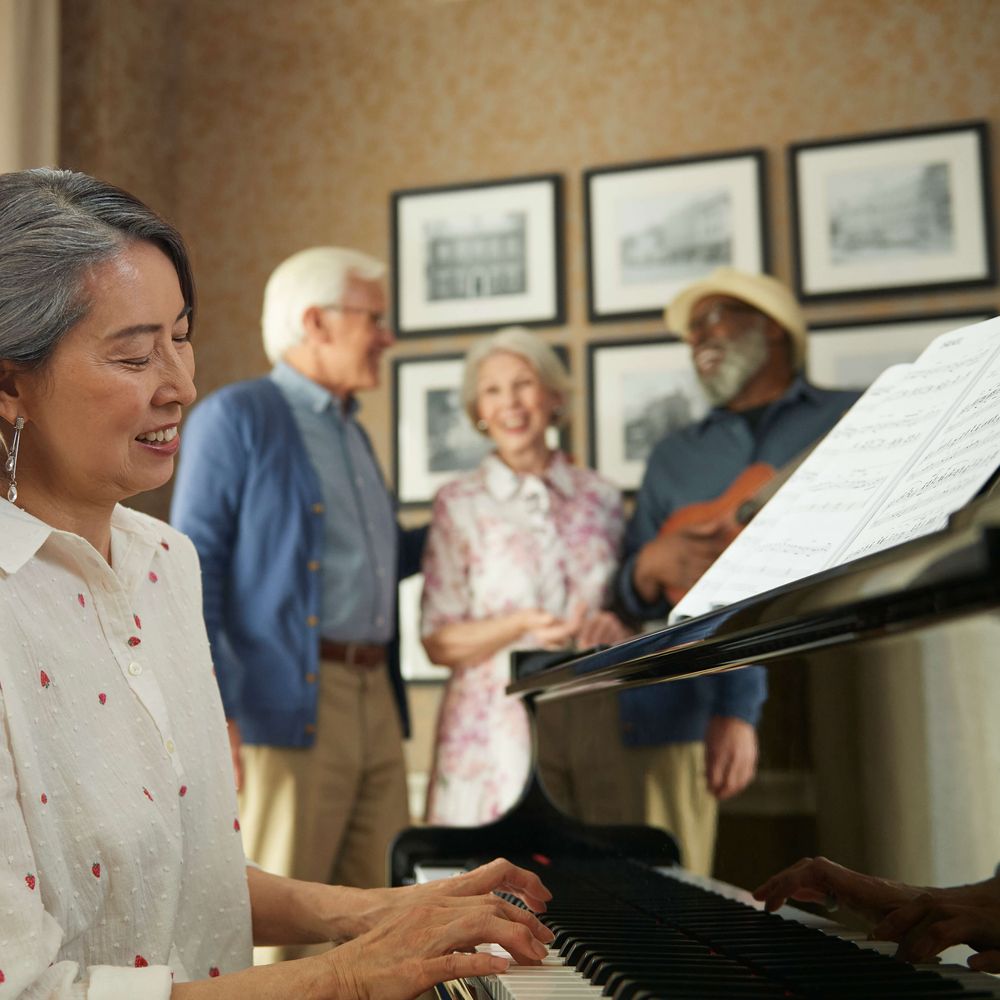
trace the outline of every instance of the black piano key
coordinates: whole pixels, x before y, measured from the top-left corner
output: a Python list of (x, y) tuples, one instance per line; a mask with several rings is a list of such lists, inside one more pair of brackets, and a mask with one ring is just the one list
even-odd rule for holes
[(629, 861), (578, 858), (553, 861), (542, 874), (555, 896), (542, 920), (556, 935), (552, 947), (604, 992), (617, 1000), (685, 1000), (760, 998), (770, 1000), (869, 1000), (905, 997), (909, 1000), (971, 1000), (991, 994), (968, 991), (956, 982), (914, 968), (832, 936), (669, 877), (664, 878)]

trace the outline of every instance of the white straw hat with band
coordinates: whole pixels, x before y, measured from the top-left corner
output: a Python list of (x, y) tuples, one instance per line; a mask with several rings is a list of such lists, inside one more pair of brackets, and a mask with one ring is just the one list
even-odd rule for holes
[(796, 299), (786, 285), (769, 275), (749, 273), (726, 267), (722, 267), (715, 270), (705, 278), (695, 282), (681, 290), (670, 303), (664, 314), (669, 331), (686, 340), (689, 334), (688, 323), (691, 310), (698, 301), (710, 295), (725, 295), (747, 303), (774, 320), (789, 334), (792, 347), (793, 363), (796, 370), (804, 369), (807, 350), (807, 327), (804, 315)]

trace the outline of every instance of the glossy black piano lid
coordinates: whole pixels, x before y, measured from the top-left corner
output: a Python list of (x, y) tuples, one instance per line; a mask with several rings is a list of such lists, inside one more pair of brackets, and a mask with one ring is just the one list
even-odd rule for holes
[(703, 615), (589, 654), (541, 666), (530, 655), (514, 661), (514, 678), (507, 693), (541, 700), (601, 688), (645, 685), (768, 661), (814, 649), (913, 630), (1000, 607), (1000, 503), (990, 499), (978, 510), (989, 523), (976, 523), (975, 513), (962, 512), (945, 530), (866, 557)]

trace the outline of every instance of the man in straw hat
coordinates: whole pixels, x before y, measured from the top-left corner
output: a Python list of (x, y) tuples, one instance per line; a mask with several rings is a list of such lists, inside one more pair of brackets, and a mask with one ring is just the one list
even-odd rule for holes
[[(619, 601), (631, 616), (645, 621), (664, 617), (676, 599), (690, 588), (725, 548), (737, 529), (733, 518), (714, 511), (704, 521), (673, 530), (669, 520), (684, 508), (723, 496), (753, 463), (766, 463), (778, 471), (827, 432), (857, 397), (857, 393), (817, 389), (804, 379), (807, 341), (804, 315), (788, 288), (772, 277), (722, 268), (682, 290), (665, 310), (668, 327), (689, 343), (697, 376), (714, 407), (703, 420), (668, 434), (653, 448), (626, 535), (625, 559), (617, 581)], [(766, 695), (766, 673), (761, 666), (622, 693), (620, 706), (623, 738), (642, 778), (645, 820), (670, 829), (679, 840), (685, 865), (695, 871), (710, 872), (714, 849), (717, 801), (738, 794), (754, 777), (757, 758), (756, 727)]]

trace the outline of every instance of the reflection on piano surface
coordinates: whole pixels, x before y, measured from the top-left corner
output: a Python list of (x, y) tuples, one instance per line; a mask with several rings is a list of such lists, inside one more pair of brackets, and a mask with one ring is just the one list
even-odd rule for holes
[[(964, 969), (913, 967), (829, 933), (831, 924), (804, 916), (802, 921), (762, 912), (746, 893), (703, 880), (701, 885), (681, 871), (662, 872), (677, 856), (665, 833), (628, 827), (588, 828), (558, 813), (535, 779), (516, 809), (490, 826), (473, 829), (420, 829), (403, 832), (393, 849), (392, 872), (395, 885), (412, 878), (420, 865), (467, 859), (470, 864), (500, 854), (538, 872), (555, 895), (544, 920), (557, 934), (551, 960), (541, 968), (513, 968), (509, 973), (470, 984), (450, 984), (440, 996), (510, 998), (613, 996), (622, 1000), (656, 1000), (660, 998), (757, 997), (768, 998), (1000, 997), (1000, 979)], [(847, 565), (591, 656), (515, 677), (510, 692), (546, 699), (589, 689), (660, 682), (706, 670), (726, 669), (819, 647), (881, 637), (1000, 607), (1000, 504), (993, 501), (956, 519), (950, 530)], [(570, 976), (565, 982), (549, 983), (549, 975)], [(562, 959), (573, 971), (555, 972)]]

